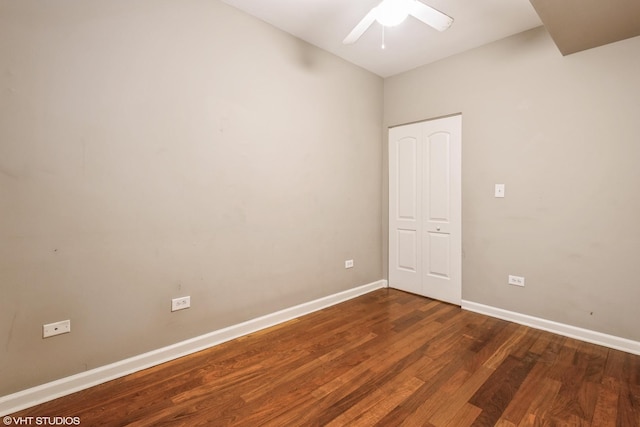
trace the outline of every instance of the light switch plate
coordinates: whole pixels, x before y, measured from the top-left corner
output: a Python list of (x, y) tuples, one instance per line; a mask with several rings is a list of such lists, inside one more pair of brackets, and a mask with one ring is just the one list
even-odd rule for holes
[(501, 198), (505, 197), (505, 184), (495, 184), (495, 197), (497, 198)]

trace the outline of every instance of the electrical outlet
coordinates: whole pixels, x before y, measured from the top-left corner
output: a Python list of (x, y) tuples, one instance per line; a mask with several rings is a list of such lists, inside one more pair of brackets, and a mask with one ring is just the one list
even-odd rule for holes
[(354, 266), (354, 262), (351, 258), (351, 260), (346, 260), (345, 263), (345, 269), (353, 268)]
[(69, 333), (70, 331), (70, 320), (66, 320), (57, 322), (43, 325), (43, 338), (46, 338), (62, 334)]
[(520, 276), (509, 275), (508, 278), (508, 283), (511, 285), (519, 286), (524, 287), (525, 285), (525, 278)]
[(171, 310), (172, 312), (185, 309), (190, 308), (190, 296), (187, 296), (183, 297), (172, 299)]

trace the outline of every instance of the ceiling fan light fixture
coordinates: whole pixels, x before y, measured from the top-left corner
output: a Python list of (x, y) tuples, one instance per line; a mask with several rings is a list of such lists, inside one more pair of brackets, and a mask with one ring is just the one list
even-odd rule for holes
[(391, 27), (396, 26), (403, 22), (408, 17), (409, 13), (410, 0), (383, 0), (375, 9), (375, 20), (385, 27)]

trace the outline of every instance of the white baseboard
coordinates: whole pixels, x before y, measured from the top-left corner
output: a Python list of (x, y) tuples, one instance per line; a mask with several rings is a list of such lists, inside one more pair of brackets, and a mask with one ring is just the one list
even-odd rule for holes
[(8, 395), (0, 397), (0, 416), (4, 416), (105, 382), (203, 350), (228, 341), (287, 321), (348, 300), (387, 286), (386, 279), (375, 282), (331, 295), (292, 307), (254, 319), (181, 342), (107, 365)]
[(523, 314), (502, 309), (477, 303), (463, 300), (461, 305), (463, 309), (494, 317), (554, 333), (568, 337), (630, 353), (640, 355), (640, 342), (598, 332), (552, 321)]

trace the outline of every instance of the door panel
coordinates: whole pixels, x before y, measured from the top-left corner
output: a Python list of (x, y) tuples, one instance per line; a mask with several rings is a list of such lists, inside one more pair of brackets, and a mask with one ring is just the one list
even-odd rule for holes
[(461, 177), (460, 169), (461, 147), (461, 116), (425, 122), (423, 127), (425, 148), (423, 158), (424, 180), (421, 186), (423, 194), (424, 211), (423, 226), (426, 241), (430, 244), (425, 246), (423, 258), (424, 265), (422, 282), (423, 294), (445, 301), (459, 304), (461, 299)]
[(443, 132), (439, 132), (434, 134), (426, 136), (426, 149), (424, 153), (425, 158), (423, 163), (428, 173), (425, 174), (426, 181), (424, 187), (424, 198), (427, 208), (425, 212), (427, 216), (426, 220), (432, 222), (449, 222), (450, 216), (450, 187), (449, 183), (450, 179), (450, 152), (449, 135)]
[(425, 260), (426, 264), (425, 272), (429, 276), (439, 278), (450, 279), (450, 234), (426, 232), (426, 245), (427, 249), (425, 253), (427, 256)]
[(394, 271), (393, 276), (397, 288), (409, 292), (420, 293), (422, 288), (421, 269), (422, 258), (421, 251), (421, 202), (418, 187), (422, 178), (422, 173), (418, 166), (420, 151), (420, 126), (413, 125), (390, 130), (389, 151), (390, 168), (397, 172), (390, 176), (389, 223), (390, 230), (389, 247), (389, 269)]
[(397, 199), (397, 211), (398, 219), (403, 220), (411, 220), (415, 221), (417, 218), (416, 212), (418, 203), (417, 196), (417, 164), (416, 160), (417, 156), (417, 138), (406, 137), (397, 141), (397, 168), (398, 172)]
[(398, 230), (397, 234), (398, 236), (398, 242), (397, 249), (398, 247), (397, 262), (398, 260), (397, 268), (409, 271), (413, 273), (417, 272), (418, 268), (417, 249), (418, 245), (417, 232), (414, 230)]

